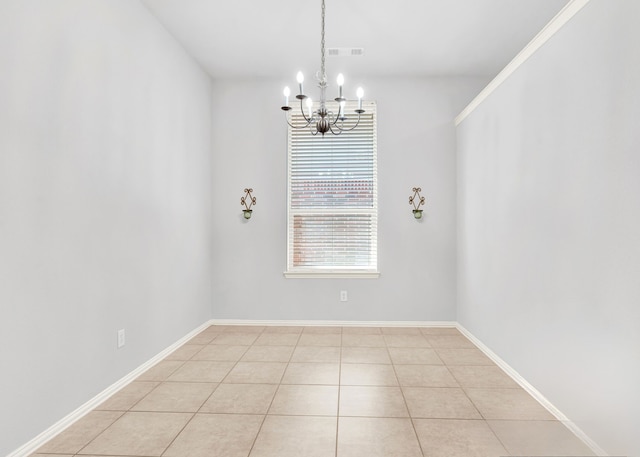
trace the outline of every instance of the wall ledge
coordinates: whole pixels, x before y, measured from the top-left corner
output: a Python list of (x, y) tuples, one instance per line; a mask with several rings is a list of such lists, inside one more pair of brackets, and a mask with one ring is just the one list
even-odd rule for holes
[(579, 11), (590, 1), (588, 0), (571, 0), (516, 56), (463, 110), (455, 119), (456, 127), (483, 102), (494, 91), (506, 80), (525, 62), (557, 32)]

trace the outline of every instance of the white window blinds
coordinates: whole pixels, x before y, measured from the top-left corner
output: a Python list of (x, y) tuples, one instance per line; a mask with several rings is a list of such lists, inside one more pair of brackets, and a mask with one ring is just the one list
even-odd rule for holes
[[(344, 275), (377, 273), (377, 187), (376, 120), (375, 103), (369, 102), (363, 106), (366, 111), (361, 117), (358, 127), (351, 131), (346, 131), (336, 136), (330, 133), (313, 136), (308, 129), (289, 129), (288, 181), (289, 187), (288, 230), (288, 273), (319, 275), (327, 274)], [(289, 120), (294, 126), (305, 125), (304, 117), (293, 109)], [(353, 110), (357, 106), (348, 104), (345, 111), (351, 116), (356, 116)]]

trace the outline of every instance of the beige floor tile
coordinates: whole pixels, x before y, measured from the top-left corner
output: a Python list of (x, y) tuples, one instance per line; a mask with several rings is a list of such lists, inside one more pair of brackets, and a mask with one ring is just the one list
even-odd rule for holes
[(268, 414), (272, 415), (302, 415), (325, 416), (336, 416), (338, 408), (338, 386), (310, 385), (280, 385), (269, 410)]
[(342, 330), (343, 335), (378, 335), (382, 334), (381, 328), (377, 327), (343, 327)]
[(342, 334), (310, 334), (303, 334), (300, 338), (298, 344), (301, 346), (341, 346)]
[(502, 442), (510, 455), (517, 456), (533, 455), (538, 456), (591, 456), (595, 455), (589, 448), (559, 421), (497, 421), (491, 420), (487, 422)]
[(253, 344), (257, 340), (260, 335), (257, 333), (232, 333), (224, 333), (217, 335), (213, 341), (209, 344), (216, 345), (247, 346)]
[(282, 379), (282, 384), (306, 384), (329, 385), (339, 385), (340, 364), (336, 363), (308, 363), (289, 363)]
[(410, 419), (400, 418), (377, 418), (339, 417), (337, 457), (422, 457), (419, 444)]
[(462, 335), (462, 333), (454, 327), (421, 327), (420, 330), (422, 334), (427, 336), (432, 335)]
[(224, 380), (225, 383), (247, 383), (270, 384), (279, 384), (287, 364), (279, 362), (238, 362)]
[(397, 377), (401, 386), (434, 387), (459, 387), (459, 385), (446, 366), (440, 365), (394, 365)]
[(202, 333), (201, 331), (201, 333), (195, 336), (189, 340), (186, 344), (191, 345), (206, 345), (210, 343), (217, 335), (217, 333)]
[(390, 364), (391, 362), (387, 348), (365, 347), (344, 347), (342, 350), (342, 357), (341, 359), (343, 363), (367, 363), (386, 364)]
[(343, 347), (386, 347), (386, 344), (383, 335), (357, 334), (343, 334), (342, 339), (342, 343)]
[(340, 395), (339, 416), (380, 417), (408, 417), (408, 413), (402, 393), (399, 387), (359, 386), (340, 386)]
[(135, 381), (164, 381), (173, 373), (186, 362), (180, 361), (161, 361), (147, 370), (138, 377)]
[(481, 419), (482, 417), (461, 388), (437, 388), (415, 387), (402, 387), (411, 417), (416, 418), (459, 419)]
[(382, 334), (387, 335), (418, 335), (418, 336), (422, 335), (420, 329), (416, 327), (382, 327), (381, 330)]
[(476, 348), (476, 346), (469, 340), (465, 337), (461, 335), (427, 335), (427, 339), (433, 348)]
[(167, 356), (164, 360), (184, 361), (188, 360), (201, 350), (206, 347), (205, 345), (185, 344), (177, 349)]
[(431, 347), (425, 336), (419, 335), (401, 335), (395, 334), (393, 335), (385, 335), (384, 338), (388, 348), (394, 347), (405, 348), (427, 348)]
[(224, 378), (234, 365), (234, 362), (202, 361), (187, 361), (168, 378), (167, 381), (184, 382), (201, 382), (218, 383)]
[(438, 355), (435, 350), (428, 348), (388, 348), (389, 353), (394, 364), (416, 364), (439, 365), (443, 365), (443, 362)]
[(342, 327), (326, 326), (308, 326), (303, 328), (303, 334), (342, 334)]
[(523, 389), (491, 389), (465, 388), (466, 393), (485, 419), (512, 420), (554, 420), (554, 417), (538, 402)]
[(448, 365), (496, 365), (483, 353), (479, 349), (471, 348), (436, 348), (436, 351), (439, 357)]
[(372, 364), (341, 364), (341, 385), (360, 385), (389, 386), (397, 386), (398, 382), (392, 365)]
[(95, 409), (98, 410), (106, 410), (125, 411), (129, 409), (155, 388), (160, 382), (134, 381), (117, 392)]
[(287, 334), (298, 334), (302, 333), (304, 327), (300, 326), (267, 326), (262, 334), (276, 333)]
[(224, 333), (229, 333), (260, 334), (264, 332), (267, 327), (266, 326), (252, 325), (229, 325), (225, 326)]
[(304, 346), (297, 346), (290, 361), (293, 362), (307, 362), (330, 363), (338, 363), (340, 360), (340, 348), (336, 347)]
[(38, 453), (36, 454), (30, 454), (30, 456), (28, 457), (75, 457), (71, 454), (48, 454)]
[(163, 456), (170, 457), (247, 457), (263, 420), (263, 416), (239, 415), (231, 415), (197, 414), (188, 424), (171, 445)]
[(449, 369), (453, 375), (463, 387), (492, 388), (519, 388), (518, 384), (509, 376), (497, 366), (455, 366), (451, 365)]
[(300, 338), (300, 334), (293, 334), (269, 333), (260, 335), (254, 343), (254, 345), (263, 346), (295, 346)]
[(470, 420), (414, 419), (414, 425), (425, 456), (432, 457), (496, 457), (507, 456), (508, 453), (484, 420)]
[(288, 362), (293, 354), (294, 346), (256, 346), (254, 345), (249, 348), (240, 361), (253, 362), (261, 361), (264, 362)]
[(67, 453), (74, 454), (79, 451), (92, 440), (116, 421), (124, 413), (117, 411), (92, 411), (73, 424), (65, 430), (46, 443), (37, 450), (38, 453)]
[(183, 428), (193, 415), (188, 413), (129, 412), (121, 417), (83, 449), (79, 454), (120, 455), (143, 456), (160, 456)]
[(337, 417), (297, 416), (267, 416), (257, 438), (249, 457), (335, 457)]
[(202, 413), (248, 414), (255, 414), (262, 415), (266, 414), (272, 401), (278, 386), (274, 384), (220, 384), (216, 389), (209, 399), (205, 402), (200, 411)]
[(213, 345), (208, 345), (190, 359), (196, 361), (194, 360), (222, 361), (237, 362), (249, 348), (250, 346)]
[(208, 332), (211, 328), (215, 330), (211, 332), (216, 334), (220, 333), (224, 333), (233, 329), (235, 329), (239, 327), (240, 326), (233, 325), (229, 325), (215, 324), (207, 329)]
[(133, 411), (174, 412), (196, 412), (213, 392), (217, 384), (205, 383), (166, 382), (161, 384), (134, 406), (130, 409)]

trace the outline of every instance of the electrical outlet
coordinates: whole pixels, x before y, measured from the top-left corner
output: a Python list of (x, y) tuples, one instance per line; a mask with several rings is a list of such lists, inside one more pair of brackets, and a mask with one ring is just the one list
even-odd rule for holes
[(123, 329), (121, 329), (117, 331), (117, 347), (120, 348), (124, 346), (125, 344), (125, 330)]
[(340, 290), (340, 300), (341, 302), (345, 302), (348, 301), (348, 294), (346, 290), (342, 290), (341, 292)]

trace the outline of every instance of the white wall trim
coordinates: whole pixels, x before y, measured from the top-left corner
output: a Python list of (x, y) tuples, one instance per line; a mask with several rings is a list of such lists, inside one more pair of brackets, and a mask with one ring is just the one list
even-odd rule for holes
[(563, 423), (574, 435), (582, 441), (598, 456), (608, 456), (608, 454), (590, 438), (574, 423), (570, 420), (543, 395), (534, 387), (528, 382), (514, 369), (465, 328), (457, 322), (456, 328), (470, 340), (488, 357), (519, 385), (535, 399), (559, 421)]
[(185, 343), (194, 336), (210, 326), (211, 322), (207, 321), (144, 363), (85, 403), (31, 440), (8, 455), (7, 457), (26, 457), (30, 455), (47, 442), (63, 431), (90, 412), (114, 394), (127, 385), (144, 372), (159, 362), (172, 352)]
[(587, 4), (589, 0), (571, 0), (516, 56), (464, 109), (455, 119), (456, 127), (487, 98), (495, 90), (530, 57), (543, 45), (575, 15), (579, 11)]
[(344, 321), (322, 320), (253, 320), (231, 319), (215, 319), (211, 320), (211, 325), (236, 325), (259, 326), (329, 326), (352, 327), (433, 327), (456, 328), (457, 324), (455, 321)]

